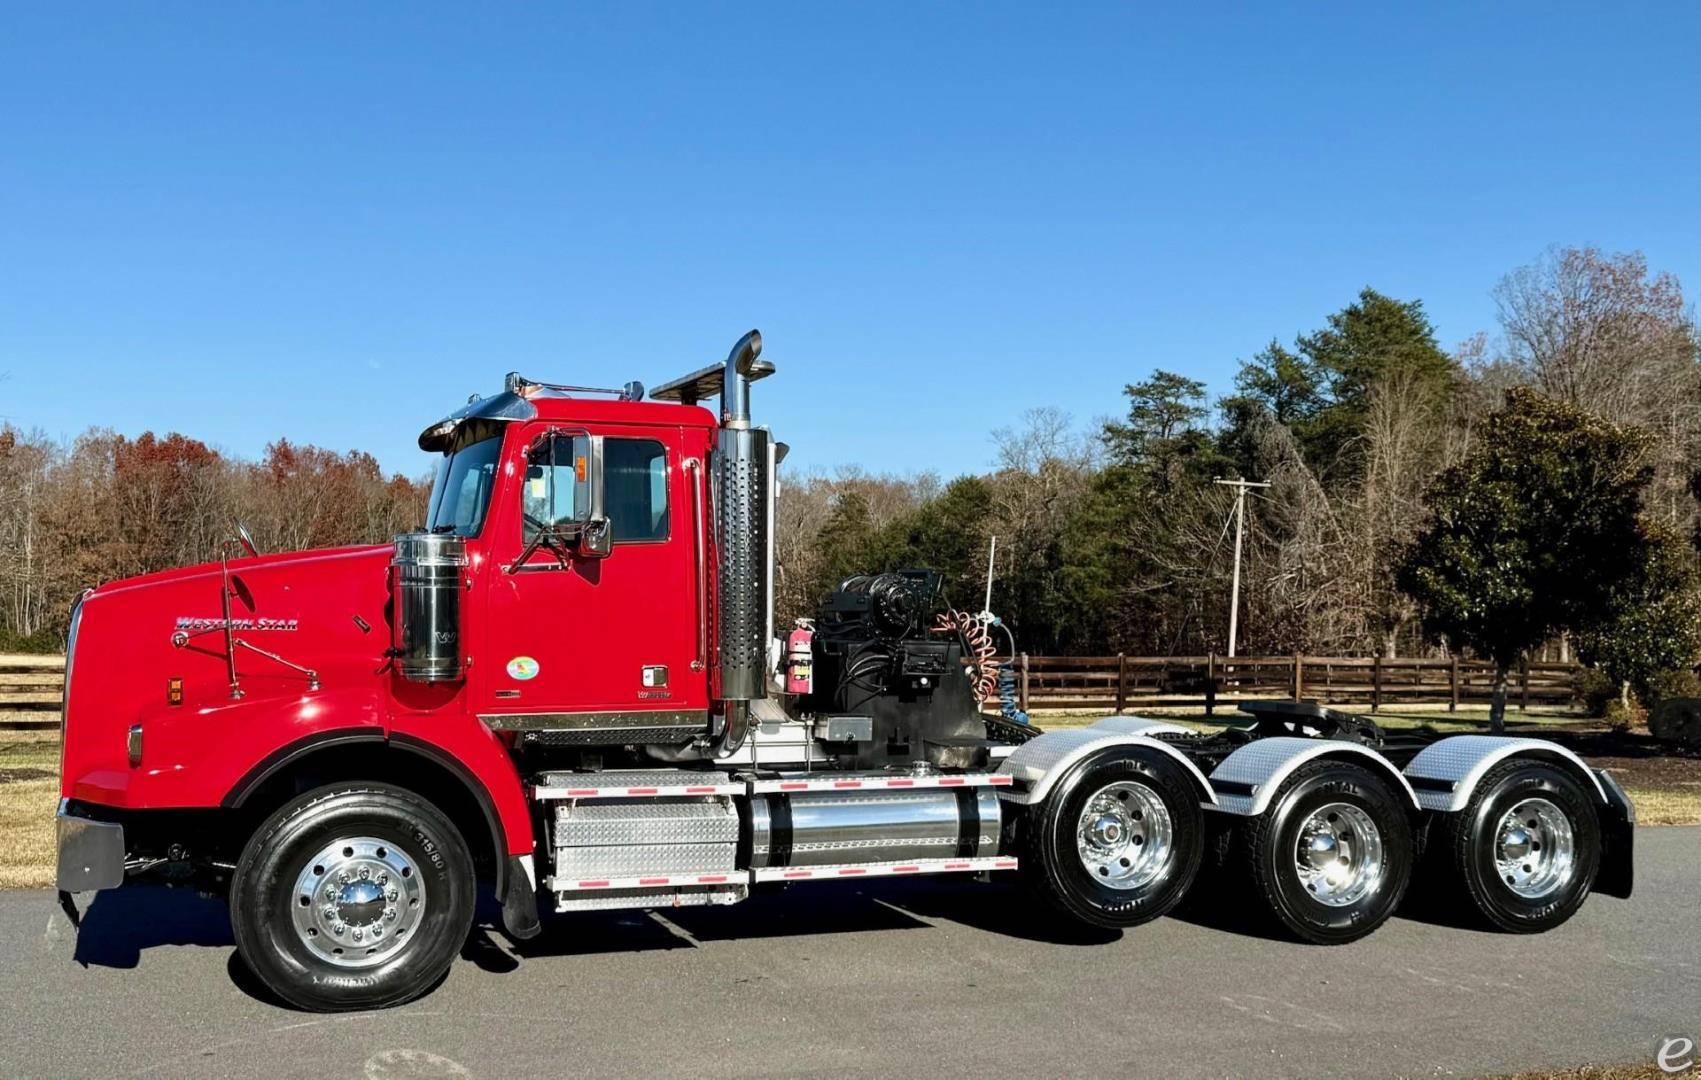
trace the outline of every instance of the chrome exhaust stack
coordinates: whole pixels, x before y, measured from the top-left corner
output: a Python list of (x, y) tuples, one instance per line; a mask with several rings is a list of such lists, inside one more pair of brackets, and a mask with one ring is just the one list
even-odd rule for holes
[(714, 503), (718, 554), (716, 639), (720, 697), (726, 704), (726, 729), (720, 751), (729, 753), (742, 745), (749, 728), (749, 701), (767, 697), (767, 644), (764, 637), (768, 623), (767, 554), (769, 431), (750, 426), (749, 383), (772, 372), (773, 364), (760, 360), (761, 336), (754, 329), (739, 339), (727, 357), (723, 372), (722, 423), (715, 456)]
[(753, 329), (738, 340), (724, 361), (663, 384), (650, 391), (650, 398), (692, 404), (719, 394), (721, 426), (712, 459), (712, 517), (717, 550), (717, 569), (713, 598), (716, 695), (726, 706), (725, 728), (716, 754), (732, 753), (744, 743), (750, 725), (750, 702), (767, 697), (767, 637), (771, 623), (770, 598), (771, 434), (751, 424), (749, 385), (774, 373), (774, 364), (761, 358), (761, 333)]

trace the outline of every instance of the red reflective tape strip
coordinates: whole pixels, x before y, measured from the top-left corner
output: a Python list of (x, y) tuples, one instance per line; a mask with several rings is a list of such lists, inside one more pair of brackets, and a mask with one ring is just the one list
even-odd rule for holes
[(650, 877), (646, 878), (640, 878), (638, 882), (640, 886), (667, 885), (671, 882), (671, 878), (667, 877)]
[(851, 780), (846, 781), (837, 781), (833, 783), (833, 787), (837, 789), (856, 788), (860, 788), (864, 785), (861, 781)]
[(814, 871), (791, 871), (784, 874), (783, 877), (788, 878), (805, 878), (814, 876)]
[(803, 782), (792, 782), (790, 783), (781, 783), (778, 788), (783, 791), (796, 790), (806, 790), (810, 784)]
[(689, 786), (684, 789), (686, 794), (711, 794), (715, 792), (716, 788), (712, 786)]
[(1013, 776), (1006, 774), (995, 774), (987, 778), (987, 784), (994, 786), (1007, 786), (1013, 783)]
[(914, 787), (915, 780), (905, 779), (894, 779), (887, 782), (889, 787)]
[(729, 878), (725, 875), (700, 875), (697, 879), (698, 884), (715, 884), (726, 883)]
[(965, 779), (961, 777), (941, 777), (938, 782), (940, 786), (960, 786), (966, 783)]
[(634, 787), (626, 789), (626, 794), (630, 796), (647, 795), (657, 795), (658, 789), (654, 787)]
[(906, 865), (902, 866), (897, 866), (892, 868), (894, 873), (912, 873), (919, 872), (921, 868), (915, 865)]
[(590, 880), (588, 881), (578, 881), (578, 887), (586, 889), (593, 888), (604, 888), (610, 886), (610, 881), (606, 880)]
[(601, 789), (591, 789), (579, 788), (577, 789), (568, 789), (567, 794), (570, 797), (576, 797), (595, 796), (601, 793)]
[(859, 875), (868, 873), (870, 868), (866, 867), (843, 867), (838, 870), (838, 874), (842, 876)]
[(948, 871), (957, 870), (966, 870), (971, 868), (971, 864), (967, 862), (954, 862), (945, 864), (944, 869)]
[(1000, 859), (995, 863), (997, 869), (1013, 869), (1017, 867), (1018, 863), (1016, 859)]

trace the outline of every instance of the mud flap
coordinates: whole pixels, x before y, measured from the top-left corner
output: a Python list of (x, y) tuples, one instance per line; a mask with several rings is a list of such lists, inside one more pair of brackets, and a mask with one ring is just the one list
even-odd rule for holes
[(1594, 890), (1610, 896), (1627, 899), (1631, 897), (1634, 883), (1634, 836), (1636, 819), (1634, 806), (1614, 778), (1605, 770), (1595, 770), (1608, 800), (1601, 810), (1602, 859)]
[(504, 894), (502, 901), (502, 917), (505, 930), (514, 938), (523, 940), (535, 937), (541, 930), (535, 881), (527, 863), (531, 857), (512, 856), (508, 857)]

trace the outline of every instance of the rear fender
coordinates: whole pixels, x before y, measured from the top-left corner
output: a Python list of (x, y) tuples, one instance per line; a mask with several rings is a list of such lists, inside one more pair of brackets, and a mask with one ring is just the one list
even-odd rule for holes
[(1572, 751), (1548, 741), (1513, 737), (1470, 735), (1459, 735), (1442, 739), (1423, 749), (1406, 765), (1405, 774), (1418, 794), (1419, 803), (1424, 809), (1437, 812), (1453, 812), (1463, 809), (1469, 802), (1478, 784), (1486, 773), (1509, 757), (1524, 756), (1555, 764), (1571, 772), (1604, 803), (1608, 801), (1605, 788), (1586, 763)]
[(1121, 746), (1149, 748), (1169, 757), (1181, 765), (1192, 780), (1201, 802), (1208, 806), (1216, 803), (1211, 787), (1201, 770), (1180, 750), (1149, 735), (1133, 734), (1092, 727), (1086, 728), (1047, 732), (1021, 745), (1004, 760), (997, 771), (1010, 776), (1026, 787), (1006, 793), (1003, 797), (1011, 801), (1032, 805), (1042, 802), (1059, 779), (1081, 760), (1106, 748)]
[(1386, 758), (1365, 746), (1347, 741), (1282, 736), (1254, 740), (1231, 753), (1211, 774), (1210, 783), (1216, 795), (1216, 809), (1236, 816), (1255, 817), (1264, 813), (1282, 784), (1295, 770), (1314, 760), (1327, 757), (1366, 766), (1389, 782), (1404, 796), (1411, 810), (1416, 811), (1420, 805), (1412, 786)]

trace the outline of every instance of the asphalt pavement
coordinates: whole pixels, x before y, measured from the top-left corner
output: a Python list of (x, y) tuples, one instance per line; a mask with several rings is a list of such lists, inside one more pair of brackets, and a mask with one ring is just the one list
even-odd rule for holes
[(560, 920), (522, 949), (481, 930), (437, 991), (414, 1005), (377, 1013), (318, 1017), (271, 1003), (234, 956), (224, 905), (179, 891), (140, 888), (96, 895), (76, 931), (49, 891), (0, 892), (0, 1076), (312, 1077), (321, 1080), (433, 1076), (518, 1077), (676, 1075), (1279, 1077), (1474, 1075), (1537, 1066), (1651, 1061), (1663, 1035), (1701, 1036), (1701, 912), (1696, 889), (1701, 829), (1640, 829), (1637, 896), (1628, 902), (1595, 896), (1569, 925), (1543, 936), (1489, 934), (1411, 912), (1351, 947), (1314, 948), (1266, 938), (1234, 913), (1233, 898), (1126, 933), (1073, 933), (1026, 906), (1016, 890), (964, 880), (907, 880), (805, 885), (729, 908), (603, 914)]

